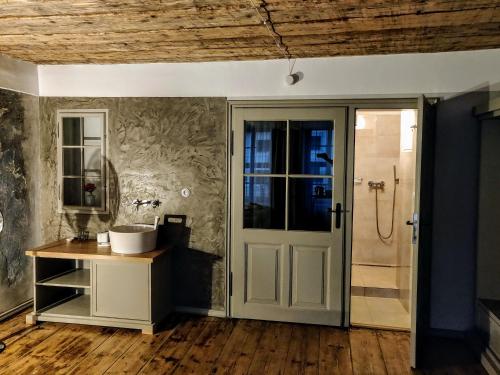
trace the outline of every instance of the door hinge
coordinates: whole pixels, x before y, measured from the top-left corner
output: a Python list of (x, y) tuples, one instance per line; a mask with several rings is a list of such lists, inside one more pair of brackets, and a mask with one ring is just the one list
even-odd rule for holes
[(229, 296), (232, 296), (233, 294), (233, 274), (234, 273), (230, 272), (229, 277)]
[(231, 130), (230, 139), (230, 152), (231, 156), (234, 155), (234, 130)]
[(60, 127), (60, 122), (58, 122), (57, 125), (57, 139), (59, 139)]

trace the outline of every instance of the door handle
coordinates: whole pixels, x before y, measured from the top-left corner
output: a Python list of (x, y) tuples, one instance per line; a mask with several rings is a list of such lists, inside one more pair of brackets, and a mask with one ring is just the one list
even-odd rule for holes
[(417, 243), (418, 231), (418, 226), (419, 218), (418, 213), (414, 212), (412, 216), (412, 220), (407, 220), (405, 225), (412, 226), (412, 244), (416, 244)]
[(328, 212), (333, 213), (335, 213), (335, 228), (340, 228), (341, 226), (341, 214), (348, 211), (344, 210), (342, 210), (342, 207), (341, 203), (337, 203), (334, 210), (333, 211), (330, 207), (328, 210)]

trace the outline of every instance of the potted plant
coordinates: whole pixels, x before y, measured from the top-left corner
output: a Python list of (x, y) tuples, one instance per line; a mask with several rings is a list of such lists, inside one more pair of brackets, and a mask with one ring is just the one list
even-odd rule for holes
[(84, 191), (88, 193), (85, 196), (85, 202), (87, 206), (95, 206), (96, 200), (96, 198), (94, 194), (93, 193), (96, 189), (96, 185), (93, 183), (86, 183), (84, 186)]

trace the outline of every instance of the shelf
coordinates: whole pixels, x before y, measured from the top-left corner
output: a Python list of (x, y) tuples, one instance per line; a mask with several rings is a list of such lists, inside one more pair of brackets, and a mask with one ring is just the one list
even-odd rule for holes
[(37, 285), (50, 286), (68, 287), (81, 288), (90, 288), (90, 269), (74, 269), (40, 281), (36, 283)]
[(41, 311), (41, 315), (54, 315), (69, 316), (90, 317), (90, 295), (74, 295), (76, 296), (69, 299), (63, 300), (63, 302), (53, 305)]

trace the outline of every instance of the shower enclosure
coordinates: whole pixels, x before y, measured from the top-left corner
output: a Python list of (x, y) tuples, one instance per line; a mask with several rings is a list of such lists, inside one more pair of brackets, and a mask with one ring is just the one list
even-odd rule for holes
[(356, 325), (400, 329), (410, 329), (411, 255), (412, 227), (406, 224), (412, 219), (415, 184), (415, 165), (416, 159), (415, 138), (416, 110), (373, 110), (356, 111), (354, 178), (353, 232), (352, 245), (351, 312), (351, 324)]

